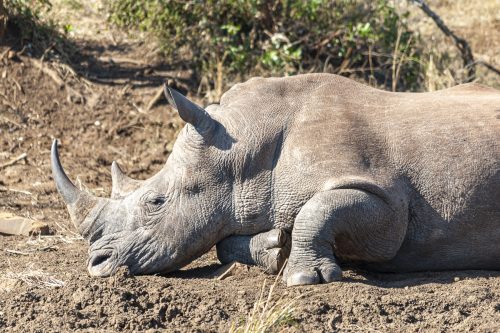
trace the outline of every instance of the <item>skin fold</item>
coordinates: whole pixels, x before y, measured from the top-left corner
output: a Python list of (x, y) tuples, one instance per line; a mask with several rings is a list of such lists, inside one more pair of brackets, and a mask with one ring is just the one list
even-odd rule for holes
[(288, 257), (284, 278), (288, 286), (332, 282), (342, 278), (341, 265), (346, 262), (376, 271), (393, 272), (460, 269), (500, 269), (500, 92), (472, 83), (432, 93), (393, 93), (378, 90), (339, 76), (328, 74), (308, 74), (284, 78), (256, 78), (235, 86), (223, 95), (220, 104), (203, 109), (173, 90), (166, 88), (167, 99), (187, 124), (181, 132), (163, 169), (148, 180), (138, 181), (126, 177), (115, 162), (112, 167), (113, 189), (111, 199), (97, 198), (77, 189), (66, 176), (58, 157), (56, 141), (52, 148), (53, 176), (78, 231), (90, 242), (88, 268), (91, 275), (108, 276), (125, 264), (133, 274), (148, 274), (179, 269), (217, 244), (218, 258), (224, 263), (234, 261), (258, 265), (271, 273), (277, 273)]

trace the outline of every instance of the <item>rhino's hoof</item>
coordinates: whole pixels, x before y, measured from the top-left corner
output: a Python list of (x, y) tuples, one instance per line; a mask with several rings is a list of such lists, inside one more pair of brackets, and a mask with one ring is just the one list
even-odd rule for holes
[(321, 266), (320, 268), (310, 269), (292, 272), (291, 271), (288, 275), (285, 271), (286, 277), (286, 282), (287, 286), (309, 285), (323, 283), (328, 283), (341, 280), (342, 276), (342, 272), (339, 266), (335, 265), (327, 266)]
[(266, 236), (266, 248), (279, 248), (284, 246), (287, 242), (289, 237), (290, 237), (284, 230), (280, 229), (274, 229), (270, 231), (269, 231)]
[(285, 262), (288, 255), (284, 253), (283, 249), (279, 248), (272, 248), (274, 249), (267, 250), (267, 262), (266, 273), (271, 274), (278, 274)]
[(287, 286), (310, 285), (315, 284), (319, 284), (320, 282), (320, 277), (316, 271), (310, 270), (306, 270), (308, 271), (301, 271), (292, 273), (286, 278), (286, 282)]
[(337, 266), (336, 267), (332, 267), (326, 268), (321, 269), (319, 273), (320, 273), (321, 281), (323, 283), (328, 283), (341, 280), (342, 276), (342, 272), (340, 268)]

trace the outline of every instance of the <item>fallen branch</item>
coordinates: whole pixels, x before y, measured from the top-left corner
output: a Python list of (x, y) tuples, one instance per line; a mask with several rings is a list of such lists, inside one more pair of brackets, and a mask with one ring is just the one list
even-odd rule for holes
[(164, 94), (163, 91), (163, 86), (160, 86), (151, 100), (148, 104), (145, 111), (147, 112), (151, 110), (156, 103), (162, 98)]
[(19, 193), (27, 195), (34, 195), (31, 192), (23, 190), (15, 189), (14, 188), (0, 187), (0, 192), (12, 192)]
[(5, 249), (5, 252), (12, 254), (20, 255), (25, 256), (29, 256), (29, 255), (37, 252), (41, 252), (58, 251), (59, 249), (60, 248), (54, 245), (48, 245), (50, 246), (46, 246), (39, 248), (30, 249), (26, 252), (17, 250)]
[(62, 89), (65, 85), (65, 83), (58, 74), (57, 72), (43, 65), (44, 64), (40, 60), (31, 58), (32, 59), (30, 59), (33, 65), (41, 71), (48, 76), (57, 84), (59, 89)]
[(31, 254), (29, 253), (15, 250), (5, 249), (5, 252), (12, 254), (27, 256), (28, 256)]
[(223, 280), (232, 275), (238, 264), (237, 262), (232, 262), (220, 268), (216, 273), (217, 277), (215, 278), (218, 280)]
[(450, 30), (439, 16), (432, 10), (428, 6), (424, 0), (412, 0), (412, 2), (422, 9), (423, 12), (432, 19), (443, 33), (448, 36), (452, 38), (455, 44), (461, 53), (464, 65), (464, 66), (468, 71), (466, 82), (471, 82), (475, 79), (476, 73), (476, 63), (474, 59), (472, 51), (467, 41), (462, 38), (457, 36), (454, 32)]
[(24, 153), (19, 156), (13, 159), (12, 160), (0, 165), (0, 169), (2, 169), (10, 166), (13, 165), (18, 162), (22, 160), (26, 159), (27, 155), (27, 153)]
[(488, 63), (483, 61), (477, 61), (476, 64), (482, 65), (486, 67), (488, 69), (494, 72), (495, 74), (500, 75), (500, 69), (499, 69)]
[(148, 64), (142, 61), (129, 58), (127, 58), (121, 57), (123, 58), (115, 57), (105, 57), (103, 56), (98, 58), (98, 60), (102, 62), (108, 62), (118, 64), (123, 63), (127, 63), (139, 66), (147, 66)]

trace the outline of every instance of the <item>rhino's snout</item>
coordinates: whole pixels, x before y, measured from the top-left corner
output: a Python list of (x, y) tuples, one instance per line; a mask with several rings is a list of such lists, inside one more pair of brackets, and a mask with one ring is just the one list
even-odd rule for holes
[(113, 263), (113, 250), (103, 250), (101, 251), (96, 251), (89, 256), (88, 265), (88, 269), (89, 273), (93, 276), (98, 276), (102, 277), (109, 276), (113, 274), (115, 269), (114, 270), (115, 265)]

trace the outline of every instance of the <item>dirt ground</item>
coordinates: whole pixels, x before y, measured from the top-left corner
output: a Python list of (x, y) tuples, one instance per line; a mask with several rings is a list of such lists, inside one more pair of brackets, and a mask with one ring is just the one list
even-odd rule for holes
[[(274, 278), (255, 268), (241, 268), (232, 276), (223, 280), (213, 279), (220, 266), (213, 250), (178, 272), (163, 276), (129, 276), (125, 270), (111, 278), (92, 278), (86, 272), (87, 244), (77, 236), (51, 178), (49, 151), (52, 138), (60, 138), (61, 159), (69, 176), (81, 186), (100, 196), (109, 196), (111, 187), (110, 166), (114, 159), (134, 178), (145, 179), (161, 168), (169, 153), (176, 134), (183, 124), (162, 99), (148, 112), (147, 106), (163, 82), (170, 79), (181, 91), (193, 85), (190, 71), (156, 62), (150, 45), (140, 41), (131, 42), (102, 29), (98, 39), (81, 34), (73, 39), (78, 52), (69, 67), (58, 61), (45, 62), (40, 70), (40, 59), (29, 56), (29, 50), (19, 54), (6, 52), (15, 42), (0, 46), (0, 166), (26, 152), (27, 157), (7, 167), (0, 167), (0, 212), (9, 212), (48, 224), (54, 234), (46, 236), (0, 236), (0, 331), (11, 332), (115, 331), (222, 332), (245, 319), (251, 311), (265, 280), (271, 285)], [(282, 323), (281, 329), (293, 332), (400, 332), (404, 331), (475, 332), (500, 332), (500, 272), (476, 271), (406, 274), (375, 274), (346, 269), (343, 282), (307, 287), (285, 288), (280, 282), (273, 293), (292, 303), (293, 317)], [(50, 73), (62, 79), (64, 84), (59, 84)]]

